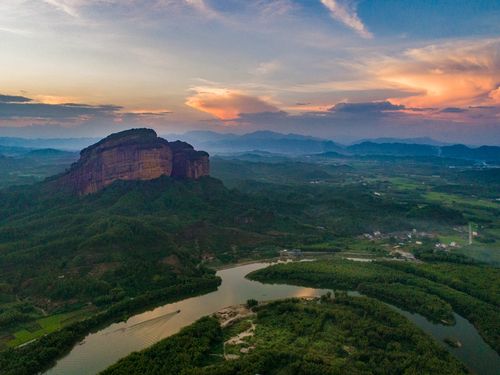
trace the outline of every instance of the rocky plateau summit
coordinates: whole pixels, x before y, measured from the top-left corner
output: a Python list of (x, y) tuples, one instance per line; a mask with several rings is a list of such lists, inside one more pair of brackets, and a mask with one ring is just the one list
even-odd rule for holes
[(98, 191), (117, 180), (150, 180), (166, 175), (180, 178), (195, 179), (209, 175), (209, 156), (207, 152), (195, 150), (190, 144), (180, 141), (170, 142), (158, 136), (153, 129), (132, 129), (112, 134), (98, 142), (80, 151), (80, 159), (71, 166), (69, 170), (59, 176), (56, 180), (57, 185), (81, 195), (90, 194)]

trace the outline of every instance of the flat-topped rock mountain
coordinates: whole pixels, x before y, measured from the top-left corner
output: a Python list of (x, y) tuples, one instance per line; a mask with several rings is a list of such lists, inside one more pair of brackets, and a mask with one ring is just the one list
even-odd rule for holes
[(153, 129), (132, 129), (113, 134), (84, 149), (80, 153), (80, 159), (72, 165), (70, 169), (56, 179), (57, 185), (71, 190), (79, 194), (88, 194), (96, 192), (117, 180), (150, 180), (165, 175), (193, 179), (209, 175), (209, 154), (203, 151), (196, 151), (190, 144), (180, 141), (170, 142), (158, 136)]

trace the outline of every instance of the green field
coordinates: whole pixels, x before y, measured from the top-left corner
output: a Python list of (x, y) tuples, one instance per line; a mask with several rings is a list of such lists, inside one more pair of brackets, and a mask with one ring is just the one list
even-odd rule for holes
[(460, 205), (465, 207), (493, 209), (500, 210), (500, 203), (496, 201), (491, 200), (487, 200), (475, 197), (464, 197), (459, 195), (443, 193), (435, 192), (429, 192), (424, 195), (427, 199), (452, 206)]
[(90, 316), (93, 312), (89, 309), (84, 309), (82, 310), (60, 314), (56, 314), (39, 319), (35, 321), (35, 324), (32, 323), (33, 329), (22, 329), (13, 333), (14, 338), (6, 343), (11, 347), (15, 347), (60, 329), (61, 328), (72, 323)]

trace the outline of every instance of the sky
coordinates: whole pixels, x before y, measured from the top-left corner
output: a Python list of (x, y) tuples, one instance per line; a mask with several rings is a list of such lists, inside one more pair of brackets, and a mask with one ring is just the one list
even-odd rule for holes
[(311, 135), (346, 142), (369, 138), (388, 137), (406, 138), (428, 137), (447, 142), (473, 144), (500, 144), (500, 0), (117, 0), (1, 0), (0, 5), (0, 136), (51, 137), (101, 136), (132, 127), (151, 127), (164, 134), (200, 130), (241, 133), (263, 130)]

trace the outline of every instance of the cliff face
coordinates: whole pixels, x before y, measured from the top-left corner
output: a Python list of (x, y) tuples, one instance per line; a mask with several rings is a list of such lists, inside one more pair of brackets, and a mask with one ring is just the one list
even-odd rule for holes
[(209, 154), (203, 151), (197, 151), (188, 143), (180, 141), (176, 141), (171, 143), (170, 143), (173, 153), (173, 163), (172, 176), (197, 179), (198, 178), (209, 174)]
[(87, 194), (96, 192), (116, 180), (148, 180), (157, 178), (163, 175), (195, 179), (209, 174), (209, 157), (207, 153), (202, 151), (195, 151), (191, 145), (178, 141), (171, 143), (160, 137), (151, 129), (132, 129), (111, 135), (81, 151), (79, 161), (73, 164), (69, 171), (57, 179), (57, 184), (69, 188), (79, 194)]

